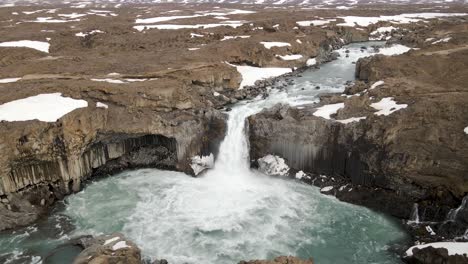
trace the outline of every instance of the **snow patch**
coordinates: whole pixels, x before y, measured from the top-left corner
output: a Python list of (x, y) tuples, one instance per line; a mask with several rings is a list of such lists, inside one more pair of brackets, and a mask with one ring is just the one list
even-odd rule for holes
[(331, 120), (331, 115), (336, 114), (339, 109), (344, 108), (344, 103), (338, 103), (336, 104), (330, 104), (319, 107), (313, 114), (315, 116), (320, 117)]
[(408, 256), (412, 256), (413, 254), (413, 249), (417, 248), (420, 249), (428, 247), (439, 248), (446, 248), (448, 251), (448, 255), (460, 255), (467, 254), (468, 256), (468, 242), (436, 242), (434, 243), (430, 243), (421, 245), (417, 245), (409, 248), (406, 252), (407, 257)]
[(281, 59), (286, 61), (293, 60), (297, 60), (302, 58), (303, 56), (299, 54), (295, 54), (291, 55), (283, 55), (285, 56), (279, 55), (277, 55), (275, 56)]
[(449, 42), (452, 38), (450, 37), (446, 37), (448, 38), (445, 38), (435, 41), (431, 43), (432, 45), (440, 43), (444, 43)]
[(282, 47), (291, 46), (291, 44), (286, 42), (260, 42), (265, 48), (270, 49), (273, 47)]
[(312, 66), (317, 64), (316, 58), (311, 58), (307, 60), (306, 65), (308, 66)]
[(305, 177), (306, 175), (302, 170), (300, 171), (295, 174), (295, 178), (299, 180)]
[(243, 39), (250, 38), (250, 36), (246, 35), (242, 35), (244, 36), (224, 36), (223, 39), (219, 40), (221, 41), (225, 41), (227, 40), (240, 38)]
[(3, 78), (5, 79), (0, 79), (0, 83), (9, 83), (16, 82), (22, 79), (23, 78)]
[(250, 86), (254, 85), (257, 80), (260, 80), (279, 76), (293, 71), (289, 68), (264, 68), (248, 66), (242, 66), (230, 65), (236, 67), (237, 71), (242, 75), (242, 81), (239, 88), (240, 90), (246, 86)]
[(108, 109), (108, 105), (100, 102), (97, 102), (96, 105), (96, 107), (101, 108), (103, 108)]
[(47, 122), (54, 122), (66, 114), (78, 108), (88, 107), (87, 101), (83, 100), (79, 100), (67, 97), (63, 97), (60, 93), (52, 93), (50, 94), (41, 94), (13, 101), (0, 105), (0, 121), (24, 121), (38, 119), (36, 120)]
[(376, 103), (372, 103), (370, 106), (379, 111), (374, 113), (374, 114), (379, 116), (382, 115), (388, 116), (389, 115), (396, 111), (400, 110), (401, 109), (407, 108), (408, 104), (397, 104), (393, 99), (393, 97), (385, 97), (380, 101)]
[(411, 50), (411, 48), (400, 44), (399, 44), (388, 47), (380, 48), (378, 53), (383, 55), (390, 56), (398, 55), (403, 54)]
[(171, 24), (149, 25), (142, 25), (134, 26), (133, 28), (139, 31), (142, 31), (148, 29), (173, 30), (182, 29), (194, 29), (203, 28), (203, 29), (219, 27), (225, 26), (235, 28), (239, 27), (243, 25), (243, 23), (231, 23), (228, 21), (223, 22), (225, 23), (211, 24), (205, 24), (187, 25)]
[(330, 191), (335, 187), (331, 186), (327, 186), (320, 189), (322, 190), (319, 191), (324, 192), (329, 192)]
[(366, 119), (366, 117), (354, 117), (350, 118), (342, 120), (335, 120), (341, 123), (346, 124), (354, 122), (358, 122), (358, 121)]
[(371, 85), (372, 86), (368, 89), (371, 90), (377, 88), (379, 86), (383, 85), (384, 83), (385, 82), (381, 80), (379, 81), (378, 81)]
[(20, 40), (22, 41), (16, 41), (4, 42), (0, 43), (0, 47), (22, 47), (34, 49), (38, 50), (42, 52), (49, 53), (49, 49), (50, 45), (48, 42), (36, 41), (24, 40)]
[(127, 241), (120, 241), (116, 243), (112, 248), (113, 251), (119, 250), (120, 249), (129, 248), (131, 247), (127, 245), (126, 242)]
[(113, 237), (113, 238), (106, 240), (103, 245), (106, 245), (114, 242), (120, 240), (120, 237)]
[(317, 20), (299, 21), (295, 22), (300, 26), (306, 27), (307, 26), (322, 26), (330, 23), (331, 22), (336, 21), (336, 19), (327, 19), (323, 20)]
[(353, 27), (357, 25), (359, 26), (366, 27), (372, 24), (379, 23), (377, 22), (384, 21), (393, 22), (398, 24), (404, 24), (416, 22), (420, 21), (424, 19), (429, 19), (442, 17), (459, 16), (463, 16), (468, 15), (467, 13), (412, 13), (408, 14), (403, 14), (391, 16), (368, 17), (354, 16), (346, 16), (338, 17), (346, 21), (343, 23), (337, 24), (337, 26), (346, 26)]
[(271, 176), (284, 176), (288, 174), (289, 170), (289, 166), (286, 164), (284, 159), (278, 156), (270, 154), (266, 156), (257, 160), (259, 165), (259, 170), (264, 173)]

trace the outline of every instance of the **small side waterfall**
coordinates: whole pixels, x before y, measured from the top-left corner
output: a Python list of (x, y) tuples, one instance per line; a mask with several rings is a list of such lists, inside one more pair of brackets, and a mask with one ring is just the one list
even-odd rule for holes
[(468, 196), (465, 196), (462, 201), (461, 205), (457, 208), (453, 209), (450, 210), (447, 216), (446, 222), (447, 221), (455, 221), (457, 218), (458, 213), (465, 208), (467, 208), (468, 204)]
[(420, 223), (419, 212), (418, 204), (416, 203), (414, 203), (410, 219), (409, 219), (408, 223), (413, 224), (418, 224)]

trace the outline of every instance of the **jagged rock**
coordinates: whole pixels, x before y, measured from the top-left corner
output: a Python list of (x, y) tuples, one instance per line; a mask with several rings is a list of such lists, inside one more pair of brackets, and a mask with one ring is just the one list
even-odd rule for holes
[(98, 236), (91, 240), (88, 239), (83, 245), (84, 249), (74, 260), (72, 264), (109, 264), (113, 263), (118, 264), (118, 263), (125, 264), (142, 264), (140, 249), (132, 242), (128, 240), (120, 233), (114, 233), (116, 234)]
[(241, 264), (312, 264), (314, 263), (312, 259), (312, 258), (304, 260), (296, 257), (290, 256), (279, 256), (272, 260), (260, 260), (242, 261), (238, 263)]
[(447, 248), (442, 248), (426, 247), (421, 249), (417, 248), (413, 249), (413, 255), (409, 257), (404, 258), (404, 261), (409, 264), (442, 264), (440, 263), (449, 264), (461, 264), (468, 263), (468, 255), (449, 255)]

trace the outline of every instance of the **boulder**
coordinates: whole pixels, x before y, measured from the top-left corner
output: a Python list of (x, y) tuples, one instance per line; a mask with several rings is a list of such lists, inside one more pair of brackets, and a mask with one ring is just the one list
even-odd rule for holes
[(127, 239), (120, 233), (115, 233), (110, 235), (102, 235), (91, 239), (83, 240), (83, 244), (84, 250), (77, 256), (73, 262), (73, 264), (141, 264), (142, 262), (140, 249), (132, 242)]

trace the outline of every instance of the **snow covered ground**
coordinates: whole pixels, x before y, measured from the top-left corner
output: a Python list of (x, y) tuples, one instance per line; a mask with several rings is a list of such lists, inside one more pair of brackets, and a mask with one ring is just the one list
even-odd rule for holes
[(49, 51), (50, 44), (48, 42), (38, 41), (25, 40), (22, 40), (18, 41), (14, 41), (4, 42), (0, 43), (0, 47), (21, 47), (35, 49), (42, 52), (48, 53)]
[(37, 119), (38, 120), (46, 122), (54, 122), (66, 114), (78, 108), (88, 107), (87, 101), (74, 99), (69, 97), (64, 97), (59, 93), (52, 93), (50, 94), (42, 94), (12, 101), (4, 104), (0, 105), (0, 121), (24, 121)]
[(376, 115), (383, 115), (387, 116), (399, 110), (405, 108), (409, 105), (405, 104), (398, 104), (394, 101), (392, 97), (387, 97), (382, 99), (380, 99), (382, 100), (376, 103), (372, 103), (370, 106), (379, 111), (374, 113)]
[(264, 42), (260, 42), (265, 48), (270, 49), (273, 47), (284, 47), (291, 46), (291, 44), (286, 42), (270, 42), (266, 41)]
[(257, 80), (260, 80), (279, 76), (293, 71), (289, 68), (264, 68), (248, 66), (240, 66), (230, 65), (236, 67), (237, 71), (242, 75), (242, 80), (239, 89), (245, 88), (243, 87), (248, 86), (254, 85)]

